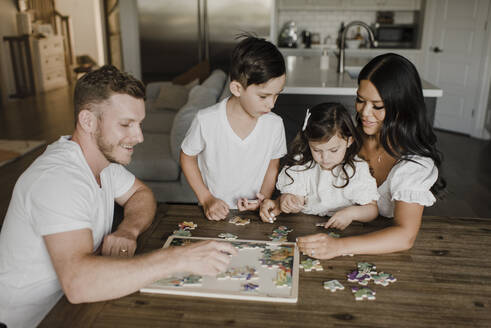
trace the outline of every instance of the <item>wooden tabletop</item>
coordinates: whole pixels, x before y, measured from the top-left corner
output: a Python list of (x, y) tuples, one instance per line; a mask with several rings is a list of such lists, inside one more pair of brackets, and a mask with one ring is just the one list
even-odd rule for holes
[[(421, 229), (414, 246), (410, 251), (383, 255), (355, 255), (320, 261), (325, 270), (318, 272), (300, 272), (298, 302), (294, 304), (273, 303), (152, 294), (135, 293), (116, 300), (87, 304), (70, 305), (64, 296), (42, 322), (40, 327), (223, 327), (315, 327), (338, 326), (393, 327), (479, 327), (489, 327), (491, 322), (491, 219), (443, 217), (424, 217)], [(227, 231), (236, 234), (242, 239), (267, 240), (273, 229), (280, 225), (285, 225), (295, 230), (288, 235), (288, 241), (295, 241), (296, 237), (326, 230), (314, 226), (321, 218), (308, 215), (281, 215), (275, 224), (261, 223), (256, 215), (241, 215), (253, 219), (250, 225), (236, 226), (223, 221), (217, 222), (206, 220), (198, 207), (190, 205), (160, 205), (155, 221), (146, 233), (140, 238), (137, 253), (143, 253), (161, 247), (180, 221), (191, 220), (199, 225), (192, 236), (215, 237), (221, 232)], [(356, 301), (349, 287), (357, 285), (346, 281), (346, 274), (357, 266), (357, 262), (369, 262), (377, 265), (377, 270), (391, 273), (397, 278), (396, 282), (386, 287), (370, 283), (369, 287), (376, 291), (376, 300)], [(391, 220), (380, 218), (368, 224), (353, 223), (340, 235), (345, 236), (360, 234), (379, 229), (390, 224)], [(345, 286), (345, 290), (332, 293), (322, 287), (323, 281), (337, 279)]]

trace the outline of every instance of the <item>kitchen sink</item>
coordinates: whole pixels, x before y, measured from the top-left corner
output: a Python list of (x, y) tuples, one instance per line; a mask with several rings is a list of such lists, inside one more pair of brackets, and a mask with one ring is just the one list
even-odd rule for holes
[(362, 68), (362, 66), (345, 66), (344, 71), (348, 74), (351, 79), (358, 79), (358, 76)]

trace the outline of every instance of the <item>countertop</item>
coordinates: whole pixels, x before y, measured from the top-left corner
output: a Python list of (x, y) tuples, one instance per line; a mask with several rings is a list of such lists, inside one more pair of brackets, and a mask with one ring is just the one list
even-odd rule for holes
[[(342, 74), (337, 73), (337, 58), (334, 56), (329, 56), (329, 70), (320, 70), (320, 62), (321, 56), (313, 55), (315, 56), (285, 56), (285, 60), (287, 68), (287, 79), (283, 94), (301, 94), (324, 95), (343, 95), (352, 96), (356, 95), (357, 85), (357, 79), (350, 77), (347, 71), (359, 69), (365, 65), (370, 59), (366, 57), (346, 57), (345, 66), (345, 72)], [(424, 97), (441, 97), (443, 93), (441, 89), (422, 79)]]

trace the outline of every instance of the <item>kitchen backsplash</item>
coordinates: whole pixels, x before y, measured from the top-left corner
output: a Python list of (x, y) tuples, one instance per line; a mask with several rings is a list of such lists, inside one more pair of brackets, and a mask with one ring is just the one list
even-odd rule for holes
[[(348, 23), (355, 20), (359, 20), (369, 24), (375, 23), (376, 17), (376, 11), (363, 11), (341, 10), (321, 10), (317, 11), (307, 10), (304, 11), (300, 10), (280, 10), (278, 12), (278, 31), (280, 31), (285, 22), (291, 21), (295, 21), (297, 25), (299, 36), (303, 30), (307, 30), (313, 33), (319, 33), (321, 42), (324, 43), (327, 36), (331, 36), (331, 42), (335, 42), (341, 22)], [(394, 22), (400, 24), (409, 24), (414, 22), (414, 11), (396, 11), (394, 17)], [(352, 36), (358, 31), (354, 26), (348, 33), (348, 37)], [(362, 35), (366, 36), (366, 32), (361, 30)]]

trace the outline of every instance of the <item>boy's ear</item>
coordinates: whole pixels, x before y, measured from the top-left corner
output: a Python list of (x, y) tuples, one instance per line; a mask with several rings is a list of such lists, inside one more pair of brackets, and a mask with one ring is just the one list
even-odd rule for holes
[(234, 96), (239, 97), (243, 89), (244, 89), (241, 83), (237, 81), (233, 80), (235, 81), (231, 81), (229, 87), (231, 92)]

